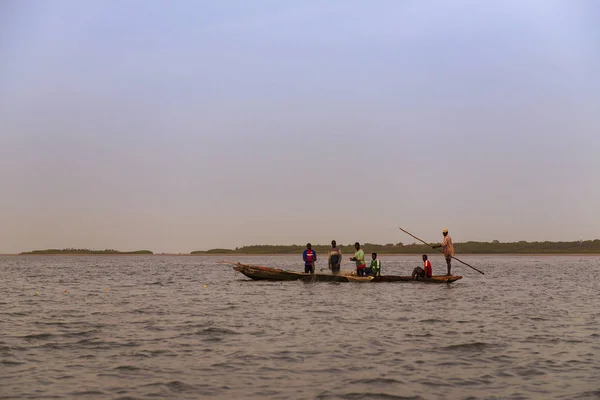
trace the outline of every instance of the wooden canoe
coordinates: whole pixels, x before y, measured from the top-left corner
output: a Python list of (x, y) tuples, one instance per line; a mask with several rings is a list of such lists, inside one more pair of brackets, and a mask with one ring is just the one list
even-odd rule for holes
[(405, 276), (387, 275), (376, 277), (364, 277), (341, 274), (336, 275), (332, 274), (309, 274), (268, 267), (243, 264), (239, 263), (231, 263), (235, 265), (233, 269), (254, 280), (283, 281), (289, 281), (300, 280), (306, 283), (323, 282), (348, 282), (365, 283), (370, 282), (374, 283), (393, 282), (435, 283), (451, 283), (463, 278), (461, 276), (434, 276), (428, 279), (423, 279), (413, 280), (411, 276)]
[(236, 263), (233, 269), (254, 280), (286, 281), (291, 281), (298, 280), (303, 277), (311, 274), (307, 274), (284, 270), (282, 269)]
[(402, 282), (435, 283), (451, 283), (456, 281), (462, 279), (462, 276), (450, 275), (452, 276), (442, 275), (435, 275), (430, 278), (419, 278), (415, 280), (410, 276), (403, 276), (385, 275), (381, 275), (383, 276), (374, 277), (372, 282)]
[(432, 276), (432, 278), (420, 278), (415, 280), (410, 276), (406, 276), (386, 275), (374, 277), (347, 276), (323, 274), (304, 274), (306, 275), (300, 278), (304, 283), (325, 282), (346, 282), (367, 283), (402, 282), (425, 283), (451, 283), (463, 278), (461, 276)]

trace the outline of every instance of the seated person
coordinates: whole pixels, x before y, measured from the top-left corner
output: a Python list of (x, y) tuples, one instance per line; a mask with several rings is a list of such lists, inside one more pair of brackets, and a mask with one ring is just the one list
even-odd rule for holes
[(413, 271), (412, 275), (412, 279), (425, 278), (431, 278), (432, 276), (432, 267), (430, 262), (428, 259), (427, 255), (423, 255), (422, 257), (424, 264), (424, 268), (418, 267), (416, 267)]
[(370, 265), (371, 266), (366, 269), (366, 276), (381, 276), (381, 263), (379, 259), (377, 257), (377, 253), (372, 253), (372, 260)]

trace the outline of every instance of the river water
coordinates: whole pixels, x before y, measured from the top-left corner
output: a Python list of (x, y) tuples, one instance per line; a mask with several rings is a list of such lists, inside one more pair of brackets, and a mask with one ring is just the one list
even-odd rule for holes
[[(413, 283), (349, 283), (253, 282), (209, 256), (0, 256), (0, 398), (5, 399), (196, 399), (207, 398), (266, 399), (600, 399), (600, 256), (461, 256), (463, 260), (487, 272), (484, 276), (458, 264), (452, 271), (465, 277), (450, 285), (428, 285)], [(237, 256), (229, 260), (299, 270), (303, 269), (296, 256)], [(409, 274), (420, 262), (420, 256), (381, 256), (385, 274)], [(434, 273), (445, 273), (441, 256), (432, 257)]]

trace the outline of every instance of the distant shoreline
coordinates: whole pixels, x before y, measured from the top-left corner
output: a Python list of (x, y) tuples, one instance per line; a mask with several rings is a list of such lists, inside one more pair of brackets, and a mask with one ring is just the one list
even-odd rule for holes
[[(267, 254), (247, 253), (210, 253), (200, 254), (178, 253), (150, 254), (112, 253), (99, 254), (89, 253), (66, 253), (30, 254), (8, 253), (6, 254), (0, 254), (2, 256), (38, 257), (43, 256), (99, 256), (103, 257), (110, 256), (125, 256), (129, 257), (133, 256), (152, 257), (246, 257), (263, 257), (286, 256), (294, 257), (301, 256), (301, 254), (285, 253), (271, 253)], [(467, 253), (457, 254), (458, 258), (473, 256), (593, 256), (600, 256), (600, 252), (592, 253), (593, 252), (581, 253), (556, 253), (549, 252), (545, 253)], [(388, 256), (417, 257), (422, 253), (406, 254), (408, 253), (385, 253), (378, 255), (384, 258)], [(442, 255), (441, 253), (431, 252), (430, 256)]]
[[(456, 256), (460, 258), (462, 257), (475, 256), (600, 256), (600, 252), (596, 253), (469, 253), (457, 254)], [(211, 253), (209, 254), (180, 254), (183, 256), (189, 256), (228, 257), (266, 256), (267, 257), (280, 256), (301, 257), (301, 254), (280, 253), (266, 254), (247, 253), (245, 254), (237, 253), (233, 254), (229, 253)], [(377, 255), (381, 258), (384, 258), (388, 256), (416, 257), (420, 257), (423, 253), (406, 254), (408, 253), (384, 253)], [(443, 257), (442, 253), (433, 252), (427, 254), (430, 256), (438, 256)], [(165, 256), (177, 256), (177, 254), (165, 254)], [(354, 253), (348, 253), (348, 257), (352, 256)], [(162, 254), (154, 254), (158, 256)]]
[[(511, 242), (500, 242), (496, 240), (489, 242), (470, 241), (453, 243), (456, 254), (464, 256), (471, 255), (523, 255), (528, 256), (555, 255), (600, 255), (600, 239), (563, 242), (529, 242), (525, 241)], [(75, 255), (79, 256), (88, 255), (146, 255), (169, 256), (208, 256), (229, 257), (301, 255), (306, 249), (305, 245), (291, 244), (293, 245), (247, 245), (232, 249), (219, 247), (206, 250), (195, 250), (188, 253), (158, 253), (145, 249), (122, 251), (114, 249), (74, 248), (76, 247), (40, 249), (18, 253), (21, 255)], [(396, 243), (378, 244), (365, 242), (361, 245), (366, 254), (376, 253), (381, 256), (388, 255), (394, 255), (419, 256), (423, 254), (439, 254), (432, 249), (433, 244), (419, 244), (415, 243), (406, 245), (401, 242)], [(312, 250), (318, 254), (327, 255), (331, 249), (330, 244), (312, 244)], [(338, 244), (338, 248), (349, 258), (354, 253), (354, 244)]]
[(62, 249), (49, 249), (28, 251), (19, 253), (19, 255), (150, 255), (154, 254), (151, 250), (142, 250), (122, 251), (111, 249), (98, 250), (86, 248), (64, 248)]

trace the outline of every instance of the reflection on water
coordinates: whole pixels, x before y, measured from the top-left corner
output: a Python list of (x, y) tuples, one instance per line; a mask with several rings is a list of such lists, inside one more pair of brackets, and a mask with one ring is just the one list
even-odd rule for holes
[[(562, 256), (521, 257), (461, 256), (487, 273), (483, 276), (457, 265), (452, 271), (465, 277), (452, 285), (424, 285), (409, 283), (353, 284), (346, 283), (252, 282), (225, 265), (216, 264), (218, 257), (104, 256), (0, 257), (0, 398), (51, 398), (138, 399), (157, 398), (196, 399), (212, 396), (221, 398), (422, 399), (500, 398), (521, 399), (600, 399), (600, 277), (600, 257)], [(420, 261), (419, 256), (381, 256), (385, 274), (408, 274)], [(234, 257), (242, 262), (302, 270), (297, 256), (249, 257)], [(434, 273), (444, 273), (443, 261), (434, 258)]]

